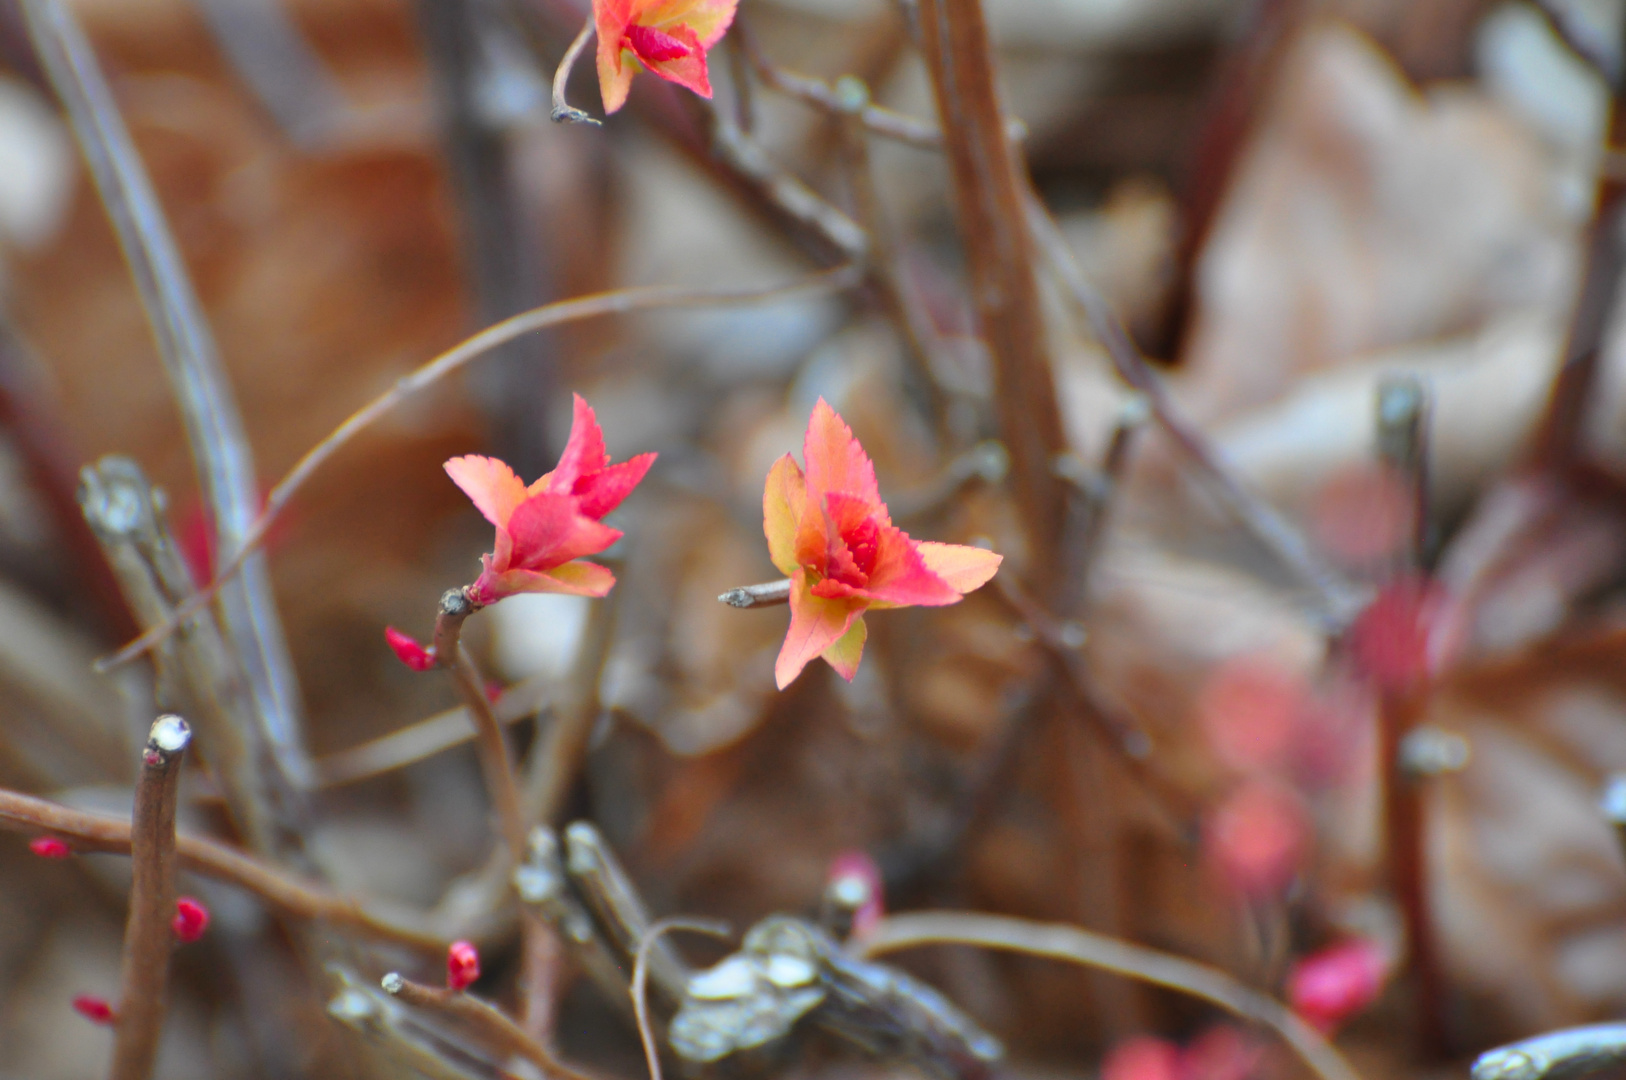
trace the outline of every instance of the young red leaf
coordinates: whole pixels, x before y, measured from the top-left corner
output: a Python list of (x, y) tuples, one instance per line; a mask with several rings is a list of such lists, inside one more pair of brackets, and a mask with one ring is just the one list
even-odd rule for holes
[(435, 666), (436, 661), (432, 650), (424, 646), (415, 639), (391, 626), (386, 626), (384, 633), (387, 643), (401, 662), (413, 670), (419, 672), (426, 671)]
[(482, 606), (519, 592), (549, 592), (601, 597), (614, 585), (614, 575), (602, 566), (581, 560), (602, 551), (619, 539), (622, 533), (601, 523), (601, 518), (616, 508), (644, 477), (657, 456), (651, 452), (611, 466), (594, 412), (578, 394), (574, 399), (574, 423), (558, 468), (528, 486), (503, 462), (474, 454), (446, 461), (445, 470), (497, 530), (492, 552), (482, 557), (483, 570), (469, 593)]
[(597, 37), (597, 67), (605, 113), (615, 113), (625, 104), (634, 74), (644, 69), (707, 98), (712, 97), (706, 53), (720, 40), (734, 17), (738, 0), (594, 0), (593, 7)]

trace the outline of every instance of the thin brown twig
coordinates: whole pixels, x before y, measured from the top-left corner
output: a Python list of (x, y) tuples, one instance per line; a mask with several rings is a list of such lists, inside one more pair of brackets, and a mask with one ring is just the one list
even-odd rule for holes
[[(185, 622), (186, 629), (153, 655), (157, 707), (186, 714), (202, 757), (207, 760), (238, 837), (251, 849), (309, 872), (313, 864), (304, 845), (303, 802), (284, 774), (269, 760), (272, 750), (257, 719), (240, 652), (228, 638), (214, 609), (204, 609)], [(83, 518), (96, 536), (141, 627), (162, 623), (190, 595), (194, 585), (162, 510), (162, 499), (138, 465), (131, 459), (111, 455), (81, 469), (78, 492)]]
[[(591, 822), (579, 819), (565, 829), (566, 865), (571, 879), (610, 944), (620, 952), (624, 962), (632, 962), (654, 923), (635, 885), (613, 851)], [(674, 950), (658, 943), (651, 952), (648, 965), (658, 988), (668, 1001), (675, 1004), (682, 1001), (690, 975), (688, 967)]]
[[(730, 36), (739, 46), (763, 84), (780, 93), (804, 102), (835, 118), (849, 113), (835, 87), (823, 80), (789, 71), (776, 65), (769, 59), (754, 35), (741, 22)], [(940, 151), (943, 145), (942, 131), (933, 125), (866, 101), (858, 112), (858, 117), (865, 129), (876, 135), (925, 150)]]
[(1340, 627), (1362, 607), (1364, 595), (1313, 550), (1305, 538), (1273, 507), (1235, 478), (1200, 432), (1179, 410), (1161, 379), (1137, 349), (1106, 301), (1081, 273), (1048, 211), (1030, 189), (1026, 194), (1028, 222), (1036, 243), (1076, 310), (1106, 352), (1120, 378), (1145, 396), (1157, 422), (1202, 473), (1236, 519), (1299, 580), (1316, 591), (1329, 621)]
[(486, 695), (483, 680), (473, 660), (461, 643), (461, 628), (466, 619), (478, 609), (463, 589), (452, 589), (443, 594), (434, 632), (434, 651), (438, 664), (451, 675), (473, 723), (476, 744), (487, 789), (497, 815), (500, 832), (513, 864), (520, 864), (525, 858), (528, 832), (502, 723), (498, 720)]
[(133, 660), (173, 633), (184, 620), (196, 614), (241, 568), (248, 553), (256, 550), (299, 489), (341, 448), (408, 398), (493, 349), (527, 333), (585, 319), (667, 308), (745, 305), (844, 290), (862, 281), (861, 267), (844, 265), (787, 283), (763, 288), (727, 290), (651, 286), (609, 291), (551, 303), (513, 316), (481, 331), (397, 380), (393, 386), (351, 415), (328, 436), (307, 452), (268, 494), (262, 511), (245, 535), (240, 551), (223, 566), (214, 579), (164, 621), (97, 663), (97, 670), (104, 672)]
[[(295, 917), (353, 928), (378, 938), (420, 949), (444, 951), (448, 940), (430, 929), (367, 910), (360, 903), (291, 877), (274, 866), (215, 841), (181, 834), (176, 839), (176, 852), (184, 868), (246, 889), (279, 910)], [(0, 788), (0, 829), (22, 832), (45, 832), (69, 840), (76, 851), (129, 855), (131, 851), (132, 823), (112, 816), (76, 810), (47, 800)]]
[(862, 956), (871, 957), (910, 948), (936, 944), (966, 945), (1044, 957), (1095, 968), (1172, 989), (1207, 1001), (1245, 1019), (1264, 1024), (1281, 1036), (1321, 1080), (1360, 1080), (1348, 1061), (1309, 1025), (1276, 1000), (1247, 987), (1222, 971), (1193, 961), (1067, 925), (1038, 923), (1010, 917), (966, 912), (929, 912), (888, 916), (854, 945)]
[(517, 1023), (496, 1007), (468, 993), (416, 983), (394, 971), (382, 977), (381, 987), (388, 994), (411, 1006), (440, 1014), (476, 1037), (501, 1060), (499, 1065), (516, 1056), (539, 1068), (548, 1077), (563, 1080), (593, 1080), (589, 1076), (562, 1062), (545, 1047), (532, 1038)]
[(865, 259), (870, 239), (861, 226), (781, 165), (753, 138), (742, 132), (731, 118), (712, 102), (706, 102), (712, 121), (711, 141), (713, 154), (737, 184), (745, 187), (774, 209), (775, 214), (804, 235), (818, 237), (842, 259), (856, 261)]
[(595, 33), (595, 19), (590, 15), (563, 56), (552, 80), (552, 101), (550, 119), (557, 123), (583, 123), (595, 126), (602, 126), (602, 122), (587, 113), (568, 104), (566, 97), (567, 85), (574, 66), (583, 50)]
[(1046, 588), (1056, 573), (1056, 554), (1061, 535), (1063, 501), (1051, 463), (1066, 447), (1050, 360), (1043, 302), (1035, 269), (1034, 244), (1025, 220), (1023, 167), (1007, 133), (999, 99), (993, 54), (980, 0), (921, 0), (919, 7), (923, 51), (931, 79), (952, 176), (956, 210), (980, 335), (991, 352), (1000, 435), (1011, 457), (1010, 483), (1030, 554), (1024, 575), (1030, 586)]
[(178, 406), (221, 555), (243, 571), (221, 595), (221, 612), (230, 638), (237, 643), (258, 722), (272, 749), (274, 764), (297, 786), (307, 779), (299, 689), (275, 606), (263, 557), (251, 557), (250, 537), (258, 509), (258, 478), (246, 432), (207, 321), (153, 187), (88, 41), (68, 8), (57, 0), (27, 0), (23, 7), (31, 39), (68, 116), (129, 268)]
[(787, 578), (776, 581), (739, 587), (730, 590), (719, 595), (718, 600), (723, 603), (735, 608), (744, 609), (785, 604), (789, 602), (791, 587), (791, 580)]
[[(479, 760), (511, 866), (520, 866), (526, 858), (529, 831), (502, 723), (497, 719), (484, 688), (484, 681), (461, 639), (462, 624), (478, 609), (464, 589), (452, 589), (443, 595), (434, 633), (434, 649), (439, 665), (451, 673), (473, 724)], [(546, 963), (545, 958), (558, 956), (561, 948), (552, 927), (527, 909), (521, 916), (525, 976), (521, 986), (527, 1028), (541, 1036), (551, 1031), (557, 963)]]
[[(390, 733), (346, 749), (317, 757), (312, 761), (313, 783), (320, 789), (336, 787), (361, 781), (417, 762), (470, 741), (475, 735), (467, 707), (455, 706)], [(510, 725), (535, 715), (545, 706), (551, 679), (537, 675), (507, 688), (493, 705), (493, 713), (502, 724)]]
[(716, 937), (725, 937), (731, 932), (727, 924), (714, 920), (679, 917), (669, 917), (658, 920), (650, 926), (638, 943), (630, 989), (636, 1021), (651, 1080), (663, 1080), (658, 1051), (650, 1021), (647, 999), (647, 984), (652, 950), (662, 936), (672, 931), (685, 931), (705, 934)]
[(523, 804), (527, 821), (552, 825), (563, 815), (579, 776), (592, 733), (600, 718), (599, 689), (614, 637), (614, 629), (623, 592), (615, 589), (608, 597), (591, 606), (586, 625), (568, 674), (554, 685), (553, 720), (530, 755), (524, 785)]
[(124, 937), (120, 1001), (110, 1074), (111, 1080), (148, 1080), (155, 1062), (165, 1009), (165, 996), (172, 944), (171, 922), (175, 913), (176, 809), (181, 763), (192, 736), (186, 722), (176, 715), (164, 715), (152, 724), (142, 755), (142, 767), (136, 786), (131, 831), (132, 880), (128, 916)]

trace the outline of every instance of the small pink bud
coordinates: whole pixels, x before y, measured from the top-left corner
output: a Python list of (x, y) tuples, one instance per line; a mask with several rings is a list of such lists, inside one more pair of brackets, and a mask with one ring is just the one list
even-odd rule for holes
[(480, 976), (480, 964), (477, 949), (471, 942), (461, 940), (454, 942), (449, 946), (447, 956), (447, 988), (454, 991), (462, 991), (475, 982)]
[(180, 943), (189, 943), (197, 941), (205, 932), (212, 917), (207, 907), (192, 897), (180, 897), (177, 901), (175, 915), (172, 920), (172, 932)]
[(1357, 670), (1384, 692), (1400, 692), (1410, 689), (1433, 673), (1434, 664), (1430, 655), (1432, 632), (1441, 615), (1445, 594), (1438, 585), (1418, 576), (1406, 576), (1390, 581), (1357, 617), (1348, 632), (1348, 647)]
[(494, 680), (490, 680), (485, 683), (484, 690), (485, 695), (489, 702), (493, 704), (498, 703), (506, 691), (506, 687), (500, 682)]
[(826, 883), (826, 896), (842, 906), (852, 911), (851, 936), (858, 938), (865, 936), (884, 916), (884, 897), (882, 880), (878, 866), (868, 854), (862, 851), (852, 850), (840, 854), (832, 861)]
[(1179, 1049), (1170, 1041), (1145, 1035), (1132, 1037), (1117, 1044), (1108, 1054), (1102, 1064), (1100, 1072), (1101, 1080), (1181, 1080), (1181, 1057)]
[(105, 998), (93, 995), (77, 995), (72, 1000), (72, 1007), (82, 1016), (94, 1023), (109, 1026), (117, 1022), (117, 1012)]
[(384, 632), (387, 643), (403, 663), (414, 671), (423, 672), (435, 666), (436, 661), (432, 649), (426, 648), (412, 637), (399, 631), (391, 626), (387, 626)]
[(1331, 1033), (1347, 1019), (1370, 1005), (1380, 994), (1389, 971), (1388, 959), (1383, 949), (1371, 939), (1355, 938), (1322, 949), (1296, 962), (1288, 976), (1288, 998), (1294, 1011), (1324, 1033)]
[(1303, 809), (1293, 792), (1278, 785), (1262, 781), (1250, 781), (1235, 792), (1208, 818), (1205, 846), (1220, 872), (1240, 891), (1254, 898), (1277, 894), (1291, 882), (1309, 845), (1309, 827)]
[(1183, 1049), (1181, 1056), (1181, 1080), (1247, 1080), (1255, 1074), (1263, 1054), (1263, 1048), (1258, 1041), (1231, 1025), (1221, 1023), (1209, 1028)]
[(1305, 681), (1266, 658), (1246, 655), (1227, 660), (1211, 673), (1205, 681), (1197, 701), (1198, 718), (1212, 748), (1223, 763), (1238, 772), (1264, 771), (1280, 767), (1288, 758), (1302, 720), (1310, 706), (1309, 689)]
[(36, 856), (47, 859), (67, 859), (73, 854), (73, 850), (67, 842), (57, 837), (51, 836), (41, 836), (30, 841), (29, 848)]

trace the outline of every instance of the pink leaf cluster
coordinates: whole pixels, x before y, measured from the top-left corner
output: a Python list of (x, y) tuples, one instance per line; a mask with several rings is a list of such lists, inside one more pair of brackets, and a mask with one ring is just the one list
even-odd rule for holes
[(1425, 681), (1436, 672), (1434, 635), (1445, 611), (1447, 596), (1440, 585), (1420, 576), (1406, 575), (1389, 582), (1357, 617), (1348, 632), (1348, 648), (1357, 670), (1383, 693), (1404, 693)]
[(1256, 1072), (1263, 1056), (1260, 1045), (1230, 1025), (1221, 1024), (1208, 1029), (1185, 1047), (1155, 1036), (1139, 1035), (1124, 1040), (1113, 1047), (1104, 1060), (1100, 1072), (1101, 1080), (1245, 1080)]
[(1377, 942), (1363, 938), (1354, 938), (1324, 948), (1295, 962), (1288, 979), (1288, 997), (1293, 1010), (1324, 1034), (1331, 1034), (1345, 1021), (1371, 1004), (1379, 997), (1392, 968), (1388, 954)]
[(1311, 825), (1301, 800), (1289, 787), (1260, 777), (1245, 782), (1225, 799), (1206, 821), (1204, 849), (1223, 878), (1240, 892), (1251, 897), (1264, 897), (1281, 893), (1294, 879), (1310, 847)]
[(775, 462), (768, 475), (764, 499), (764, 527), (772, 562), (791, 579), (791, 624), (774, 670), (778, 687), (783, 690), (814, 657), (822, 657), (848, 681), (856, 674), (866, 636), (862, 614), (871, 608), (951, 605), (992, 578), (1003, 556), (974, 547), (914, 540), (893, 525), (878, 490), (873, 464), (841, 417), (821, 398), (814, 407), (804, 439), (805, 473), (788, 453)]
[(470, 941), (460, 940), (454, 942), (448, 947), (447, 958), (447, 988), (454, 991), (462, 991), (477, 981), (480, 975), (480, 958), (476, 948)]
[(581, 558), (603, 551), (621, 537), (621, 532), (602, 523), (602, 518), (616, 508), (644, 477), (657, 456), (649, 452), (612, 466), (593, 409), (577, 394), (571, 433), (557, 468), (528, 486), (501, 460), (473, 455), (447, 460), (445, 470), (497, 530), (493, 552), (482, 557), (483, 571), (468, 593), (475, 603), (486, 606), (504, 597), (523, 592), (546, 592), (603, 597), (616, 581), (610, 570)]
[(605, 113), (615, 113), (625, 104), (634, 74), (644, 69), (707, 98), (712, 97), (706, 54), (723, 36), (734, 18), (738, 0), (594, 0), (593, 9), (597, 39), (597, 68)]

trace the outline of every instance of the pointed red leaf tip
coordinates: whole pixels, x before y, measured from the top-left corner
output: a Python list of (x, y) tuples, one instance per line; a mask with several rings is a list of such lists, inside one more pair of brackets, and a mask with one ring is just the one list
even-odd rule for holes
[(871, 931), (884, 915), (884, 889), (879, 868), (873, 859), (863, 851), (854, 850), (841, 853), (832, 861), (827, 879), (825, 894), (853, 911), (850, 935), (855, 938), (862, 938)]
[(893, 525), (878, 491), (873, 464), (843, 419), (821, 397), (812, 411), (804, 440), (805, 473), (788, 453), (771, 467), (764, 492), (764, 529), (773, 563), (791, 579), (791, 622), (775, 668), (777, 686), (783, 690), (815, 657), (823, 657), (844, 679), (854, 678), (867, 634), (862, 615), (871, 607), (936, 606), (953, 604), (994, 577), (1003, 556), (975, 547), (914, 540)]
[(29, 848), (34, 855), (47, 859), (65, 859), (70, 857), (73, 853), (71, 846), (65, 841), (57, 837), (51, 836), (41, 836), (29, 841)]
[(1400, 693), (1412, 689), (1430, 676), (1434, 668), (1430, 653), (1433, 630), (1443, 613), (1446, 596), (1443, 587), (1418, 575), (1408, 575), (1397, 578), (1386, 585), (1358, 616), (1348, 632), (1349, 652), (1356, 669), (1384, 693)]
[(611, 466), (602, 433), (591, 408), (576, 394), (572, 430), (557, 469), (527, 486), (508, 465), (496, 459), (475, 455), (453, 458), (445, 463), (446, 472), (497, 530), (493, 551), (482, 557), (483, 571), (468, 593), (478, 605), (489, 605), (506, 596), (524, 592), (546, 592), (603, 597), (616, 582), (613, 573), (581, 557), (602, 552), (623, 535), (617, 530), (601, 523), (601, 519), (616, 508), (642, 480), (658, 455), (649, 452)]
[(1388, 954), (1378, 943), (1366, 938), (1354, 938), (1327, 947), (1300, 959), (1293, 965), (1288, 978), (1288, 997), (1292, 1010), (1324, 1034), (1331, 1034), (1345, 1021), (1370, 1005), (1380, 996), (1390, 971)]
[(415, 639), (391, 626), (385, 626), (384, 635), (387, 643), (401, 662), (414, 671), (423, 672), (435, 666), (436, 660), (432, 650), (424, 646)]
[(184, 896), (177, 899), (176, 911), (171, 924), (172, 931), (177, 940), (182, 943), (191, 943), (200, 939), (206, 931), (211, 919), (211, 913), (205, 905), (194, 898)]
[(91, 1022), (106, 1026), (114, 1025), (117, 1020), (117, 1012), (106, 999), (95, 995), (78, 995), (73, 998), (71, 1003), (74, 1010)]
[(471, 942), (464, 940), (454, 941), (449, 947), (447, 955), (447, 988), (454, 991), (462, 991), (477, 981), (480, 975), (480, 963), (477, 949)]
[(712, 97), (706, 53), (720, 40), (733, 20), (739, 0), (593, 0), (593, 10), (598, 40), (597, 67), (605, 113), (616, 113), (625, 103), (634, 74), (644, 69), (707, 98)]
[(1263, 780), (1252, 780), (1239, 787), (1208, 817), (1204, 844), (1208, 855), (1223, 877), (1245, 895), (1258, 898), (1278, 894), (1292, 881), (1308, 848), (1310, 830), (1302, 803), (1291, 791), (1278, 784)]

